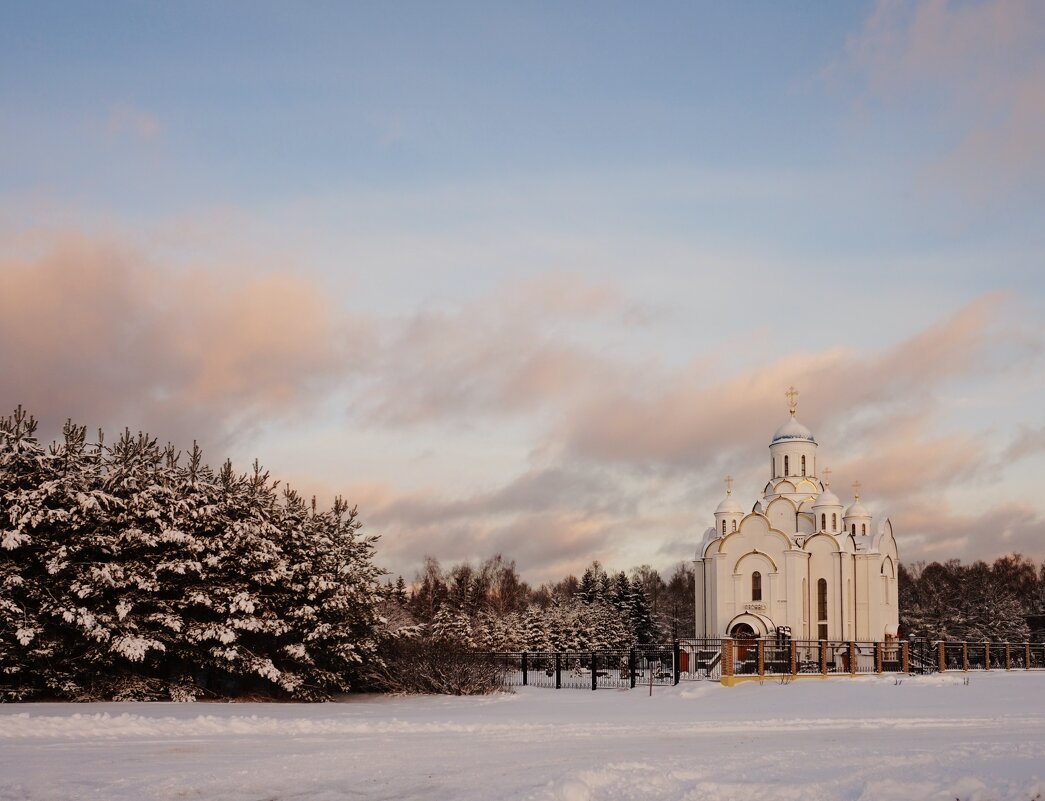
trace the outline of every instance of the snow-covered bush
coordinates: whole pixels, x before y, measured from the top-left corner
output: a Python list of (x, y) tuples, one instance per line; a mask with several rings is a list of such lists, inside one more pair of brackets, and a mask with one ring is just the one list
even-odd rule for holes
[(364, 684), (374, 691), (413, 694), (480, 695), (505, 690), (503, 665), (485, 653), (468, 649), (454, 642), (421, 634), (402, 634), (384, 640), (380, 652), (380, 658), (370, 665)]

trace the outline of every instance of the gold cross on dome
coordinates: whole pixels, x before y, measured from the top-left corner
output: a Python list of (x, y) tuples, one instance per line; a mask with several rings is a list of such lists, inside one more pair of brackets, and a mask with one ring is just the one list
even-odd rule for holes
[(860, 496), (860, 490), (862, 486), (858, 480), (854, 481), (852, 486), (854, 493), (854, 500), (859, 502)]
[(823, 474), (823, 484), (826, 489), (830, 486), (830, 476), (832, 471), (829, 467), (825, 467), (822, 472)]
[(785, 395), (788, 399), (789, 403), (789, 411), (791, 416), (794, 417), (796, 413), (797, 405), (797, 398), (799, 393), (792, 384), (785, 393)]
[(734, 480), (731, 476), (727, 475), (725, 479), (726, 488), (727, 492), (727, 495), (731, 495), (733, 486)]

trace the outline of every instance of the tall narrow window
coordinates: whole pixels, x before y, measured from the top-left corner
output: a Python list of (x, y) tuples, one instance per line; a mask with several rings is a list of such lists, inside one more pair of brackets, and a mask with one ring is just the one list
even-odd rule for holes
[(862, 535), (866, 535), (867, 533), (866, 527), (866, 523), (860, 525), (862, 530), (861, 533)]
[(725, 535), (726, 533), (726, 521), (727, 520), (723, 519), (722, 524), (722, 534)]
[(776, 469), (775, 458), (771, 456), (771, 473), (773, 478), (777, 478)]
[(826, 513), (822, 513), (821, 520), (821, 528), (822, 530), (826, 530)]
[(762, 591), (761, 576), (760, 572), (756, 571), (752, 575), (751, 583), (752, 581), (751, 593), (752, 601), (762, 601)]
[(832, 513), (832, 531), (838, 530), (837, 529), (837, 513)]
[(732, 531), (736, 532), (737, 528), (737, 521), (734, 519), (732, 522)]
[(784, 476), (790, 476), (789, 463), (789, 456), (785, 455), (784, 458)]
[(801, 459), (801, 472), (802, 476), (807, 476), (806, 461), (806, 456), (802, 454)]
[(854, 537), (856, 534), (856, 525), (857, 524), (853, 523), (851, 528), (851, 532)]
[(827, 584), (826, 579), (820, 578), (817, 584), (817, 607), (818, 621), (826, 621), (828, 608), (827, 595)]

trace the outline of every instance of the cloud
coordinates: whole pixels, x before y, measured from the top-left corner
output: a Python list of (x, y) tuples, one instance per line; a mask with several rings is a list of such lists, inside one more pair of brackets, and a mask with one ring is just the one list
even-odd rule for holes
[(124, 135), (143, 140), (151, 140), (161, 132), (161, 126), (157, 117), (151, 113), (125, 104), (118, 104), (110, 110), (106, 123), (106, 130), (111, 135)]
[(864, 100), (901, 108), (907, 120), (930, 114), (943, 152), (926, 165), (922, 176), (926, 183), (946, 183), (979, 200), (1017, 188), (1037, 185), (1045, 176), (1045, 5), (1031, 0), (962, 3), (943, 0), (915, 3), (880, 0), (858, 33), (847, 42), (848, 66), (864, 81)]
[(1034, 428), (1022, 424), (1018, 434), (1007, 448), (1004, 455), (1004, 462), (1015, 462), (1041, 452), (1045, 450), (1045, 425)]
[(984, 358), (994, 340), (994, 324), (999, 320), (1006, 296), (994, 293), (982, 296), (943, 321), (879, 353), (861, 353), (833, 345), (817, 352), (791, 354), (767, 364), (758, 364), (730, 378), (696, 367), (669, 372), (651, 370), (636, 376), (626, 388), (608, 387), (593, 395), (560, 423), (557, 435), (577, 455), (600, 460), (696, 466), (729, 454), (750, 441), (750, 432), (765, 425), (766, 409), (783, 408), (782, 388), (794, 383), (802, 388), (801, 418), (816, 421), (822, 430), (864, 414), (888, 424), (898, 407), (924, 405), (938, 385), (985, 367)]
[(975, 514), (956, 514), (942, 496), (911, 500), (895, 510), (891, 519), (904, 523), (897, 535), (902, 560), (909, 563), (917, 560), (936, 561), (957, 558), (967, 561), (979, 559), (990, 560), (1007, 553), (1019, 552), (1034, 558), (1045, 557), (1042, 547), (1045, 536), (1045, 520), (1040, 511), (1024, 503), (1013, 503), (992, 507)]
[(361, 357), (366, 331), (344, 324), (321, 290), (304, 278), (287, 274), (255, 274), (237, 268), (222, 276), (161, 268), (123, 244), (65, 234), (52, 242), (41, 256), (0, 262), (5, 288), (0, 297), (0, 372), (4, 377), (2, 402), (8, 407), (21, 402), (40, 417), (56, 425), (67, 417), (109, 427), (138, 426), (181, 442), (195, 438), (223, 440), (238, 427), (308, 408), (320, 390)]
[(357, 411), (369, 420), (392, 426), (474, 419), (474, 415), (526, 415), (565, 403), (614, 378), (622, 366), (570, 340), (570, 325), (629, 312), (612, 287), (568, 275), (551, 275), (498, 287), (495, 291), (452, 310), (425, 308), (402, 320), (387, 320), (382, 323), (383, 340), (373, 369), (357, 398)]
[[(264, 432), (279, 427), (291, 440), (304, 419), (321, 427), (333, 440), (391, 446), (389, 476), (365, 477), (376, 462), (359, 453), (349, 482), (310, 469), (311, 455), (293, 468), (297, 485), (340, 491), (360, 508), (369, 531), (382, 535), (378, 558), (394, 570), (409, 575), (427, 552), (446, 562), (504, 553), (516, 559), (531, 580), (554, 579), (597, 558), (621, 569), (647, 561), (664, 567), (691, 554), (721, 493), (717, 476), (730, 471), (746, 504), (765, 481), (765, 448), (773, 429), (786, 415), (782, 388), (794, 382), (802, 391), (798, 413), (823, 442), (821, 464), (832, 463), (839, 486), (859, 477), (869, 503), (890, 513), (912, 553), (931, 553), (932, 537), (946, 533), (923, 509), (938, 508), (945, 493), (995, 482), (1000, 462), (1037, 450), (1037, 428), (1016, 440), (1018, 420), (998, 438), (989, 418), (964, 429), (938, 426), (941, 410), (955, 407), (944, 397), (965, 382), (1006, 384), (1019, 375), (1025, 351), (1037, 357), (1036, 338), (1007, 324), (1014, 301), (1006, 294), (989, 293), (880, 351), (829, 345), (724, 371), (722, 362), (699, 352), (678, 365), (656, 357), (656, 338), (632, 340), (625, 320), (635, 304), (614, 285), (565, 274), (504, 283), (457, 306), (424, 306), (404, 317), (340, 306), (321, 283), (277, 268), (229, 264), (210, 270), (165, 267), (118, 240), (67, 235), (52, 239), (42, 251), (0, 261), (5, 286), (0, 298), (0, 401), (9, 408), (20, 401), (54, 428), (67, 417), (108, 428), (139, 427), (183, 445), (195, 438), (218, 447), (254, 434), (264, 458)], [(1034, 510), (1005, 524), (1006, 538), (981, 540), (971, 534), (984, 520), (950, 513), (950, 540), (958, 557), (1011, 543), (1033, 554)], [(454, 451), (453, 442), (462, 425), (475, 431), (471, 446), (491, 468), (478, 487), (458, 479), (466, 448)], [(406, 439), (413, 455), (436, 431), (447, 443), (408, 479), (393, 450)]]

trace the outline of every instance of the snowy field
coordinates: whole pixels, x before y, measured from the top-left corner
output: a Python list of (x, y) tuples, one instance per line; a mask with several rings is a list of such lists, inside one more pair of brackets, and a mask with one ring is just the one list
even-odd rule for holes
[(666, 799), (677, 801), (837, 799), (868, 801), (1045, 799), (1045, 673), (977, 673), (967, 686), (961, 674), (906, 678), (897, 686), (894, 677), (753, 683), (730, 688), (706, 682), (643, 691), (524, 690), (487, 698), (352, 698), (344, 703), (317, 705), (187, 704), (7, 705), (0, 707), (0, 799), (53, 799), (230, 799), (234, 801), (288, 801), (292, 799), (447, 799), (452, 801)]

